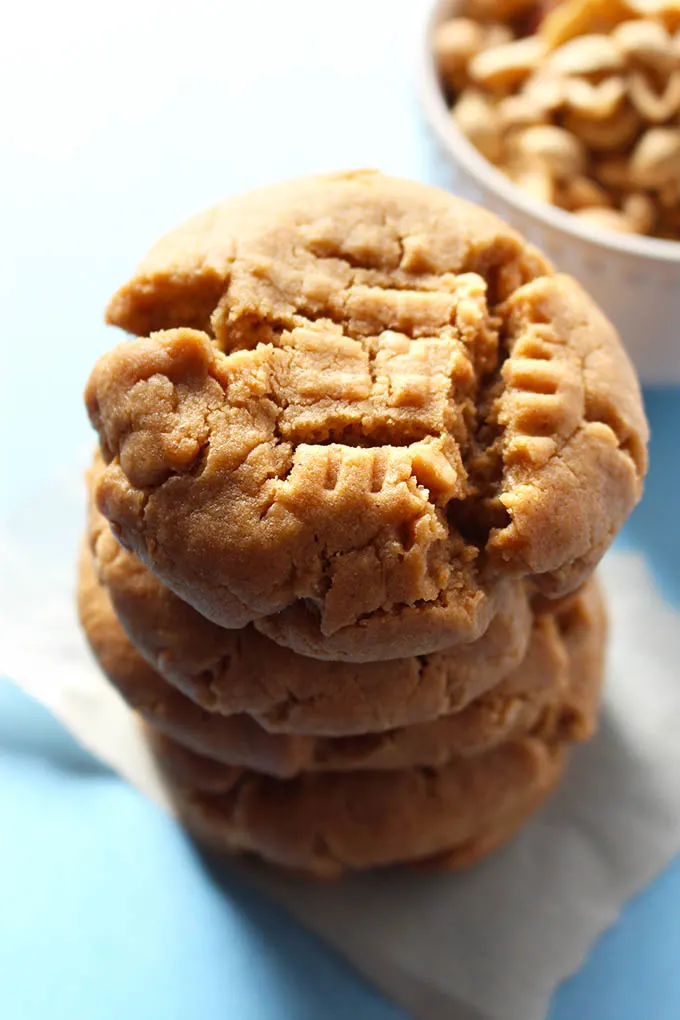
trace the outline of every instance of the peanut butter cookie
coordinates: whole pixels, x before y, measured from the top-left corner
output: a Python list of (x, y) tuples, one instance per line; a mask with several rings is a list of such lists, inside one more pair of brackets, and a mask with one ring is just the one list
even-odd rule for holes
[(293, 779), (281, 780), (229, 767), (197, 755), (147, 727), (146, 734), (165, 777), (179, 817), (199, 840), (224, 853), (254, 853), (270, 862), (322, 878), (335, 878), (347, 871), (444, 857), (447, 868), (471, 864), (509, 838), (558, 782), (564, 768), (565, 748), (531, 737), (507, 743), (483, 755), (457, 758), (442, 767), (336, 773), (305, 773)]
[(458, 712), (435, 721), (381, 732), (334, 738), (297, 734), (269, 733), (250, 716), (243, 714), (228, 716), (207, 712), (163, 680), (135, 651), (115, 615), (107, 590), (95, 577), (90, 549), (84, 548), (79, 575), (79, 612), (88, 640), (105, 673), (124, 698), (150, 725), (192, 750), (227, 764), (286, 778), (304, 771), (338, 771), (444, 765), (455, 756), (481, 754), (508, 740), (532, 732), (563, 741), (586, 740), (593, 732), (602, 678), (605, 631), (602, 600), (594, 581), (560, 616), (536, 616), (528, 652), (521, 665), (495, 687)]
[(212, 621), (234, 629), (252, 621), (274, 639), (308, 655), (364, 661), (424, 654), (477, 639), (488, 627), (508, 586), (528, 577), (548, 597), (558, 597), (582, 584), (639, 497), (646, 461), (646, 426), (636, 379), (613, 329), (571, 278), (554, 275), (547, 261), (494, 216), (438, 190), (362, 171), (303, 180), (244, 196), (204, 213), (161, 241), (110, 305), (109, 319), (134, 332), (160, 331), (120, 346), (97, 362), (85, 395), (106, 463), (96, 489), (96, 501), (120, 538), (165, 584)]
[(247, 713), (266, 731), (334, 736), (350, 736), (428, 721), (460, 709), (493, 686), (520, 664), (527, 651), (533, 617), (525, 588), (515, 600), (506, 599), (486, 633), (475, 642), (431, 655), (374, 663), (326, 662), (304, 657), (267, 639), (251, 625), (238, 632), (218, 627), (172, 593), (131, 554), (121, 548), (112, 535), (105, 519), (91, 506), (89, 526), (89, 542), (99, 580), (107, 590), (117, 616), (136, 649), (163, 678), (207, 711), (227, 716)]

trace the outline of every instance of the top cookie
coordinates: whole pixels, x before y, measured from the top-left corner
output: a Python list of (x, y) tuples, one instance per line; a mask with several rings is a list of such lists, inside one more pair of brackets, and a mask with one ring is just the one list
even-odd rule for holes
[(646, 426), (634, 374), (612, 328), (573, 281), (553, 274), (547, 262), (495, 217), (436, 189), (362, 172), (308, 179), (254, 193), (206, 212), (160, 242), (109, 307), (109, 320), (135, 332), (162, 331), (120, 346), (97, 362), (85, 394), (107, 465), (98, 482), (96, 500), (120, 539), (181, 597), (223, 627), (240, 627), (253, 619), (268, 635), (306, 654), (368, 659), (425, 653), (479, 637), (492, 618), (502, 581), (529, 576), (543, 593), (556, 598), (583, 582), (638, 498), (645, 466)]

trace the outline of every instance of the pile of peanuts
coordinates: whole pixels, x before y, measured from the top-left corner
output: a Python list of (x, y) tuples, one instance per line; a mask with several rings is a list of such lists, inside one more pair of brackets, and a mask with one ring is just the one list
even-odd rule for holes
[(441, 24), (435, 34), (434, 46), (442, 83), (457, 126), (485, 157), (534, 198), (562, 207), (595, 227), (680, 241), (680, 1), (672, 0), (464, 0), (459, 15)]

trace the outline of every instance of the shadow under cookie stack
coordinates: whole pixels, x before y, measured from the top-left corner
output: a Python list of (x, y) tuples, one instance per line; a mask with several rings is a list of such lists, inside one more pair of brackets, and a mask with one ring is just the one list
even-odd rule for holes
[(413, 862), (451, 868), (471, 864), (507, 841), (562, 778), (570, 746), (594, 733), (603, 676), (606, 615), (593, 570), (642, 492), (647, 434), (637, 381), (615, 332), (580, 287), (498, 219), (439, 190), (363, 171), (305, 179), (240, 197), (198, 216), (160, 241), (109, 305), (108, 320), (135, 335), (98, 360), (85, 397), (100, 446), (90, 473), (90, 509), (80, 568), (79, 609), (85, 633), (104, 672), (140, 718), (181, 820), (200, 841), (226, 853), (252, 853), (284, 868), (326, 879), (350, 870)]

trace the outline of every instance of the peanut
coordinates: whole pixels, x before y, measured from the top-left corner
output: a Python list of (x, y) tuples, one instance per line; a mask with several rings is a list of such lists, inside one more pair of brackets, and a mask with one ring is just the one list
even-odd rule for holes
[(568, 79), (564, 82), (566, 105), (577, 114), (589, 119), (600, 121), (613, 116), (617, 111), (626, 96), (626, 86), (622, 77), (616, 76), (595, 84), (580, 78)]
[(501, 160), (503, 152), (503, 141), (498, 113), (494, 105), (484, 93), (474, 89), (467, 89), (461, 95), (452, 112), (452, 117), (462, 132), (475, 147), (493, 164)]
[(447, 84), (454, 89), (461, 89), (468, 80), (467, 65), (474, 56), (481, 51), (484, 45), (485, 32), (481, 25), (469, 18), (455, 18), (441, 24), (435, 32), (433, 40), (434, 54), (441, 74)]
[(602, 34), (580, 35), (553, 51), (548, 61), (548, 66), (553, 73), (586, 77), (600, 78), (606, 75), (618, 73), (623, 70), (625, 62), (623, 53), (612, 37)]
[(680, 109), (680, 70), (674, 72), (670, 75), (662, 92), (658, 93), (654, 90), (648, 77), (640, 71), (635, 71), (630, 74), (628, 91), (632, 105), (636, 108), (641, 117), (650, 123), (657, 124), (671, 119)]
[(504, 98), (499, 102), (497, 110), (502, 130), (506, 132), (514, 129), (547, 122), (547, 113), (537, 101), (528, 94), (519, 94)]
[(522, 95), (529, 98), (534, 102), (539, 105), (547, 112), (554, 112), (560, 109), (564, 104), (566, 96), (566, 91), (564, 79), (539, 72), (530, 77), (523, 87)]
[(484, 30), (484, 43), (483, 48), (487, 49), (509, 43), (515, 38), (511, 29), (505, 24), (493, 22), (495, 23), (486, 24), (482, 26)]
[(485, 50), (470, 60), (469, 69), (471, 78), (480, 85), (492, 91), (506, 92), (520, 84), (539, 64), (545, 53), (545, 45), (537, 36), (531, 36)]
[(622, 204), (622, 212), (632, 224), (638, 233), (650, 234), (655, 226), (656, 216), (656, 209), (653, 200), (643, 192), (634, 192), (625, 197)]
[(673, 52), (672, 40), (664, 26), (657, 21), (644, 19), (626, 21), (616, 27), (611, 36), (623, 53), (628, 63), (654, 69), (662, 73), (669, 73), (678, 60)]
[(610, 208), (592, 207), (579, 210), (572, 214), (580, 220), (596, 228), (632, 234), (637, 232), (630, 220), (621, 212)]
[(565, 128), (579, 138), (583, 143), (596, 152), (618, 150), (630, 144), (636, 137), (640, 127), (640, 119), (636, 111), (630, 105), (624, 105), (610, 119), (602, 121), (596, 121), (573, 112), (567, 114), (564, 121)]
[(550, 48), (555, 48), (580, 35), (598, 32), (609, 29), (630, 15), (625, 0), (567, 0), (551, 9), (541, 24), (539, 31)]
[(626, 5), (631, 13), (640, 18), (645, 18), (651, 16), (657, 17), (666, 27), (671, 32), (680, 27), (680, 3), (676, 0), (625, 0)]
[(655, 127), (647, 130), (634, 149), (631, 159), (631, 178), (638, 187), (657, 189), (680, 179), (680, 127)]
[(572, 178), (565, 183), (560, 196), (560, 203), (565, 208), (571, 211), (595, 207), (611, 207), (612, 201), (607, 190), (591, 178), (579, 175)]
[(555, 202), (555, 184), (552, 174), (547, 171), (545, 167), (537, 167), (533, 169), (521, 170), (510, 174), (511, 178), (519, 188), (536, 200), (552, 204)]
[(508, 147), (513, 158), (519, 166), (527, 168), (543, 168), (558, 180), (583, 172), (586, 161), (586, 152), (578, 138), (561, 128), (553, 125), (538, 125), (521, 130), (508, 141)]

